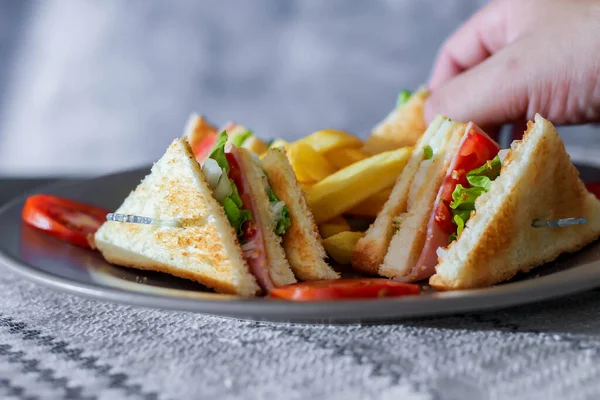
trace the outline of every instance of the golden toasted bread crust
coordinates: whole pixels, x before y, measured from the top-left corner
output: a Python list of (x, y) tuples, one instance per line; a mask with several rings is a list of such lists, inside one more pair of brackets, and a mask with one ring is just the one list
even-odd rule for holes
[(427, 128), (423, 114), (424, 103), (429, 93), (427, 89), (421, 89), (413, 94), (406, 103), (396, 108), (381, 122), (374, 129), (370, 136), (365, 142), (363, 151), (369, 154), (375, 154), (397, 148), (415, 145)]
[(290, 212), (291, 226), (283, 237), (283, 245), (290, 265), (297, 278), (301, 280), (312, 280), (335, 279), (339, 278), (339, 274), (334, 271), (324, 260), (327, 256), (322, 244), (320, 236), (312, 214), (308, 207), (307, 203), (290, 164), (284, 152), (280, 149), (269, 149), (267, 153), (261, 160), (262, 165), (267, 175), (270, 185), (279, 199), (285, 202)]
[(229, 223), (223, 209), (214, 198), (187, 142), (181, 139), (174, 141), (165, 154), (153, 167), (151, 172), (125, 200), (116, 212), (162, 219), (178, 219), (182, 221), (183, 228), (112, 222), (105, 222), (96, 233), (94, 239), (95, 245), (107, 260), (136, 268), (178, 272), (175, 275), (195, 280), (219, 291), (226, 286), (225, 282), (236, 290), (227, 289), (227, 293), (234, 293), (250, 297), (260, 291), (244, 260), (235, 232)]
[(403, 216), (402, 224), (392, 238), (382, 265), (379, 269), (379, 275), (391, 278), (401, 278), (408, 274), (416, 264), (423, 250), (426, 240), (429, 221), (437, 195), (455, 154), (458, 152), (461, 140), (465, 133), (465, 123), (452, 122), (447, 130), (443, 133), (447, 141), (446, 146), (438, 151), (429, 161), (429, 165), (423, 162), (417, 174), (421, 179), (415, 178), (409, 191), (407, 211)]
[(368, 239), (364, 241), (359, 240), (352, 253), (352, 268), (356, 271), (371, 275), (377, 275), (380, 266), (385, 256), (390, 241), (386, 242), (383, 240), (374, 240)]
[(365, 234), (357, 243), (354, 249), (352, 257), (352, 268), (360, 272), (373, 275), (377, 274), (387, 252), (388, 247), (395, 231), (393, 225), (393, 218), (406, 211), (409, 189), (416, 173), (423, 158), (424, 149), (442, 124), (443, 118), (436, 118), (430, 125), (415, 147), (410, 159), (400, 175), (388, 199), (374, 221)]
[(120, 257), (109, 253), (105, 258), (109, 263), (121, 266), (140, 270), (153, 271), (164, 273), (184, 279), (186, 279), (197, 282), (220, 293), (229, 294), (240, 294), (238, 289), (228, 280), (217, 279), (211, 276), (202, 275), (189, 270), (177, 268), (170, 265), (158, 263), (155, 261), (151, 261), (147, 263), (131, 262), (131, 258), (125, 257)]
[[(562, 253), (577, 251), (600, 237), (600, 202), (587, 191), (570, 159), (558, 134), (551, 123), (536, 114), (535, 125), (530, 124), (522, 142), (516, 145), (504, 162), (500, 177), (493, 182), (490, 190), (476, 201), (477, 214), (467, 222), (467, 227), (457, 241), (450, 246), (436, 268), (436, 274), (430, 278), (430, 285), (440, 290), (463, 289), (488, 286), (510, 279), (520, 272), (524, 272), (555, 259)], [(558, 228), (534, 228), (530, 225), (534, 219), (555, 219), (569, 217), (587, 217), (588, 224)]]
[(380, 265), (383, 263), (395, 230), (393, 222), (394, 218), (407, 211), (409, 192), (415, 176), (424, 158), (424, 150), (441, 127), (446, 118), (438, 115), (432, 122), (417, 143), (409, 161), (400, 175), (387, 201), (374, 222), (366, 232), (364, 237), (359, 240), (353, 252), (352, 261), (353, 269), (366, 274), (378, 274)]

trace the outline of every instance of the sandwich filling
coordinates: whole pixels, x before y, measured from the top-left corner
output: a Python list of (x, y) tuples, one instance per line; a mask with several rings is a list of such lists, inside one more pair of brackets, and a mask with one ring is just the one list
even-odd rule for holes
[[(199, 163), (203, 164), (216, 146), (218, 138), (220, 137), (218, 129), (210, 124), (204, 117), (197, 115), (192, 115), (187, 124), (185, 131), (193, 153), (196, 159)], [(226, 131), (228, 135), (228, 142), (237, 147), (243, 147), (254, 152), (261, 153), (267, 150), (267, 144), (254, 135), (252, 131), (240, 125), (229, 121), (222, 130)]]
[(426, 240), (418, 262), (405, 278), (407, 280), (416, 281), (430, 277), (435, 271), (438, 248), (445, 248), (462, 233), (466, 223), (475, 211), (475, 200), (482, 194), (489, 191), (491, 183), (500, 174), (501, 164), (499, 156), (500, 146), (475, 124), (471, 122), (466, 126), (466, 133), (462, 137), (458, 152), (454, 155), (442, 184), (438, 192), (428, 224)]
[[(249, 182), (245, 179), (239, 152), (235, 145), (230, 146), (226, 153), (225, 149), (228, 139), (228, 134), (224, 130), (220, 135), (211, 153), (202, 166), (203, 172), (207, 179), (214, 196), (223, 207), (229, 221), (236, 232), (243, 251), (244, 258), (248, 264), (251, 272), (263, 290), (270, 291), (274, 285), (269, 273), (264, 234), (254, 218), (257, 209), (251, 194)], [(281, 236), (285, 233), (291, 224), (287, 207), (273, 192), (267, 182), (266, 188), (269, 199), (274, 220), (273, 225), (276, 234)]]
[(226, 124), (224, 129), (227, 133), (229, 137), (228, 142), (229, 143), (237, 147), (245, 148), (255, 153), (260, 154), (267, 151), (268, 147), (266, 143), (257, 137), (253, 132), (242, 125), (230, 122)]

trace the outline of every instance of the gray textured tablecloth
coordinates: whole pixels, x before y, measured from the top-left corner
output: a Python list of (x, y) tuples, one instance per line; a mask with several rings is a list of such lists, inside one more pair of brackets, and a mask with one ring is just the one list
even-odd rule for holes
[(484, 399), (595, 399), (600, 398), (600, 291), (593, 291), (540, 304), (503, 311), (375, 326), (313, 326), (247, 322), (186, 313), (149, 310), (82, 299), (36, 286), (2, 270), (0, 277), (0, 399), (275, 399), (424, 399), (455, 400)]

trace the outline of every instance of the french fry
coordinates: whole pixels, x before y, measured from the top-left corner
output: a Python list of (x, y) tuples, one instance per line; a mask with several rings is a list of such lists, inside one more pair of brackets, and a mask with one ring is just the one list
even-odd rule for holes
[(351, 230), (351, 228), (347, 221), (341, 216), (339, 216), (318, 226), (322, 238), (324, 239), (342, 232)]
[(363, 160), (369, 156), (360, 150), (355, 148), (337, 148), (329, 151), (324, 155), (330, 163), (338, 169), (342, 169), (354, 163)]
[(287, 153), (289, 161), (292, 166), (299, 182), (317, 182), (322, 180), (335, 172), (335, 168), (328, 162), (326, 158), (315, 150), (308, 144), (300, 142), (296, 142), (291, 144)]
[(393, 185), (410, 157), (412, 150), (411, 146), (393, 151), (381, 153), (353, 164), (331, 175), (315, 184), (309, 192), (308, 203), (313, 213), (317, 224), (327, 221), (348, 211), (363, 201)]
[(343, 265), (351, 263), (352, 255), (353, 250), (357, 242), (364, 234), (363, 232), (357, 232), (345, 231), (347, 232), (342, 232), (323, 240), (323, 246), (331, 258), (336, 262)]
[(360, 139), (350, 134), (343, 131), (331, 129), (321, 130), (313, 133), (297, 141), (296, 143), (304, 143), (309, 145), (319, 153), (324, 154), (333, 149), (340, 148), (360, 148), (363, 144)]
[(383, 207), (383, 206), (390, 196), (392, 188), (388, 188), (368, 198), (351, 209), (346, 212), (347, 215), (350, 215), (362, 217), (376, 217), (379, 212)]

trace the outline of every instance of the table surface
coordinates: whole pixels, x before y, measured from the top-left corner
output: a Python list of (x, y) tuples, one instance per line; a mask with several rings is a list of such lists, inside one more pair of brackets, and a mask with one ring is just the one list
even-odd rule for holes
[[(352, 399), (597, 399), (600, 391), (600, 289), (537, 304), (490, 312), (429, 319), (419, 319), (387, 325), (312, 326), (241, 321), (188, 313), (146, 309), (83, 299), (34, 285), (2, 269), (0, 284), (0, 399), (202, 399), (206, 398), (261, 399), (274, 396), (293, 399), (317, 398)], [(0, 202), (49, 180), (0, 179)], [(582, 169), (583, 178), (594, 178), (592, 169)]]

